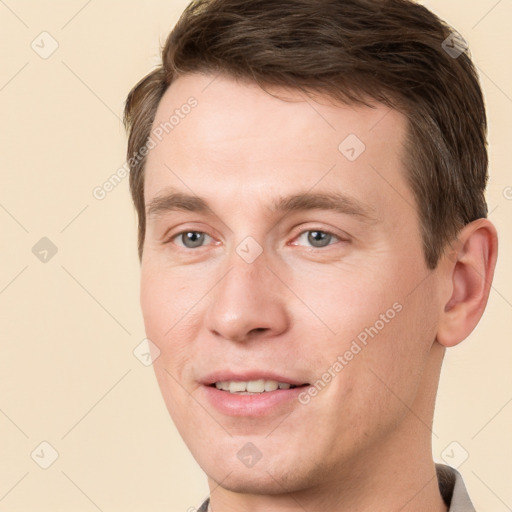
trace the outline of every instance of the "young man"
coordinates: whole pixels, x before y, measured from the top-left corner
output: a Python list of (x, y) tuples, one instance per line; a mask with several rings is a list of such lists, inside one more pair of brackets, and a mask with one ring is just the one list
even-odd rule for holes
[(213, 0), (192, 2), (162, 48), (163, 63), (134, 87), (126, 102), (131, 193), (138, 213), (142, 313), (155, 358), (154, 369), (168, 410), (189, 449), (208, 477), (210, 497), (199, 510), (219, 512), (349, 511), (458, 512), (474, 510), (458, 471), (432, 461), (431, 428), (440, 370), (445, 350), (463, 341), (476, 326), (486, 306), (497, 256), (497, 234), (487, 215), (484, 193), (487, 179), (486, 118), (479, 82), (462, 40), (426, 8), (405, 0)]

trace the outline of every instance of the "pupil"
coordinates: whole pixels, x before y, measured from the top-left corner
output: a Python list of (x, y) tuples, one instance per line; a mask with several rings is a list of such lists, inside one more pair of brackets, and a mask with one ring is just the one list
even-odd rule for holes
[[(204, 234), (196, 232), (188, 232), (184, 235), (186, 235), (186, 239), (185, 246), (190, 247), (195, 247), (200, 246), (204, 236)], [(188, 243), (191, 242), (191, 245)]]
[[(313, 245), (317, 247), (322, 247), (328, 245), (329, 239), (331, 235), (328, 234), (320, 231), (311, 231), (309, 236), (308, 237), (308, 241)], [(326, 241), (328, 242), (326, 243), (322, 243)], [(318, 245), (318, 242), (320, 242), (320, 245)]]

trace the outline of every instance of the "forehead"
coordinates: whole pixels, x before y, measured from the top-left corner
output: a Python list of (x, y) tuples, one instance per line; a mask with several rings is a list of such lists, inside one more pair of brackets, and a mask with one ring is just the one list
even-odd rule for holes
[(340, 186), (352, 196), (365, 195), (366, 201), (374, 203), (379, 195), (393, 193), (413, 199), (406, 183), (403, 161), (407, 120), (401, 113), (377, 102), (373, 107), (340, 104), (321, 96), (312, 98), (297, 90), (273, 87), (264, 90), (256, 84), (237, 81), (223, 75), (189, 74), (179, 78), (168, 88), (158, 107), (152, 130), (155, 146), (147, 156), (145, 196), (146, 203), (165, 187), (172, 185), (185, 191), (188, 183), (193, 185), (194, 193), (207, 196), (213, 187), (229, 192), (244, 189), (267, 194), (275, 190), (317, 186), (327, 188)]

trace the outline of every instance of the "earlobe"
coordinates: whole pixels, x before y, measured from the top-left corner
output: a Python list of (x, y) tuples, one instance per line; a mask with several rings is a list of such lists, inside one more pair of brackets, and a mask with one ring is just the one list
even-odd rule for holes
[(451, 252), (449, 256), (444, 256), (447, 270), (445, 278), (450, 280), (450, 294), (445, 301), (438, 328), (437, 341), (445, 347), (455, 346), (466, 338), (474, 329), (478, 323), (485, 309), (489, 296), (497, 258), (498, 239), (495, 227), (488, 219), (483, 218), (472, 222), (464, 227), (459, 234), (455, 250)]

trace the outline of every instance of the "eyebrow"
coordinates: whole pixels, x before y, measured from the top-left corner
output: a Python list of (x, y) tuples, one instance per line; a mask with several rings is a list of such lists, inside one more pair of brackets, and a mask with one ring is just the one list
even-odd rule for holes
[[(368, 222), (376, 221), (374, 208), (364, 204), (352, 197), (336, 192), (325, 192), (319, 193), (305, 192), (281, 197), (275, 200), (270, 208), (272, 214), (284, 214), (293, 212), (320, 209), (357, 217)], [(187, 211), (207, 214), (212, 211), (206, 200), (200, 197), (179, 192), (172, 191), (151, 199), (146, 210), (147, 217), (157, 217), (171, 211)]]

